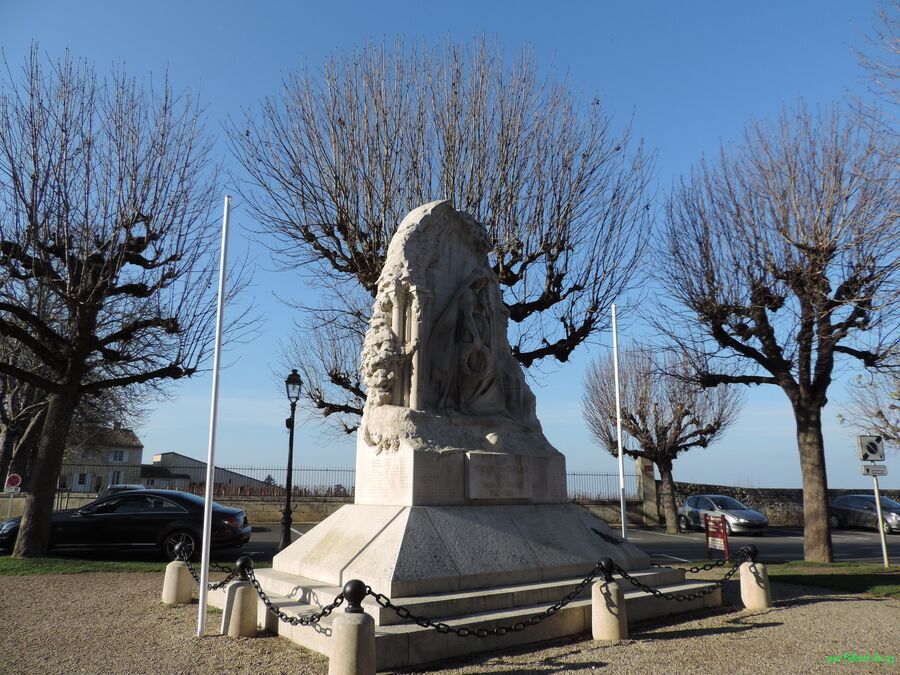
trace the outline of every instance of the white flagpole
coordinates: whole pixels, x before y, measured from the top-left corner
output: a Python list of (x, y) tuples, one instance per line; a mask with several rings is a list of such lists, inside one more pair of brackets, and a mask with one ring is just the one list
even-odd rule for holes
[(622, 443), (621, 420), (619, 374), (616, 308), (615, 304), (612, 304), (612, 323), (614, 363), (615, 394), (618, 456), (619, 486), (620, 484), (620, 505), (622, 536), (625, 541), (628, 537), (627, 526), (625, 492), (623, 447)]
[(202, 636), (206, 626), (208, 576), (211, 530), (211, 523), (215, 470), (214, 462), (219, 381), (219, 369), (222, 334), (222, 322), (224, 305), (227, 253), (228, 228), (231, 204), (231, 197), (226, 195), (224, 201), (217, 307), (213, 373), (211, 410), (205, 492), (204, 517), (199, 596), (199, 610), (197, 628), (197, 635)]

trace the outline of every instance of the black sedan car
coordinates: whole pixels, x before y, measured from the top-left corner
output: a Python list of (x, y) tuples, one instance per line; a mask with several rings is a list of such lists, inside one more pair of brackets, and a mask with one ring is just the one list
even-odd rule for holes
[[(831, 505), (829, 513), (829, 522), (832, 528), (851, 527), (878, 529), (877, 513), (874, 495), (843, 495), (836, 498)], [(881, 497), (882, 525), (886, 535), (892, 532), (900, 532), (900, 503), (887, 497)]]
[[(54, 512), (51, 520), (50, 549), (54, 551), (159, 549), (167, 559), (175, 559), (175, 545), (181, 543), (199, 553), (203, 523), (204, 498), (189, 493), (171, 490), (144, 489), (119, 493), (99, 499), (80, 508)], [(244, 511), (213, 503), (212, 513), (211, 548), (227, 548), (243, 546), (249, 539), (252, 531)], [(12, 550), (19, 530), (20, 518), (13, 518), (0, 524), (0, 549)]]

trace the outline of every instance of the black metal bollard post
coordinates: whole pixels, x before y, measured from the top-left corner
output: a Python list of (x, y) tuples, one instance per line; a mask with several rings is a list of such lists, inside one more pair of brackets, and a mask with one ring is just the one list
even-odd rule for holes
[(343, 594), (347, 602), (347, 606), (344, 612), (351, 613), (363, 613), (362, 602), (366, 595), (366, 587), (365, 583), (357, 579), (351, 579), (343, 586)]
[(241, 581), (248, 581), (253, 568), (253, 560), (248, 556), (242, 556), (237, 559), (235, 566), (237, 573), (237, 578)]
[(601, 560), (601, 567), (603, 571), (604, 577), (606, 581), (613, 581), (613, 574), (615, 567), (613, 560), (608, 557)]

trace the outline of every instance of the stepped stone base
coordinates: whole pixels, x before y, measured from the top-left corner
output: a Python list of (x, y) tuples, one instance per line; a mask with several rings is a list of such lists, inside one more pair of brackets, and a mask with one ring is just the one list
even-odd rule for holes
[(394, 597), (453, 592), (562, 579), (587, 574), (601, 558), (609, 557), (626, 570), (649, 567), (649, 557), (630, 543), (621, 542), (602, 521), (575, 504), (433, 506), (387, 506), (354, 504), (345, 506), (273, 558), (274, 570), (338, 586), (353, 578), (361, 579), (378, 592)]
[[(380, 607), (368, 596), (363, 606), (376, 620), (376, 657), (378, 670), (406, 667), (457, 657), (588, 633), (591, 627), (590, 585), (581, 595), (553, 616), (520, 632), (485, 638), (460, 638), (453, 634), (444, 634), (409, 623), (398, 623), (395, 612)], [(392, 598), (395, 603), (409, 608), (413, 613), (445, 622), (450, 626), (487, 627), (513, 624), (540, 613), (571, 591), (581, 579), (572, 578), (549, 582), (501, 586), (475, 591)], [(273, 570), (258, 570), (256, 577), (274, 604), (290, 617), (310, 613), (332, 600), (341, 588)], [(633, 623), (668, 615), (721, 606), (723, 600), (719, 589), (697, 600), (680, 602), (667, 601), (635, 589), (623, 580), (616, 578), (625, 589), (625, 599), (629, 622)], [(258, 625), (313, 651), (330, 657), (332, 615), (311, 627), (293, 626), (280, 621), (258, 602)], [(703, 582), (684, 582), (684, 571), (667, 568), (650, 568), (629, 572), (644, 583), (667, 592), (689, 593), (711, 585)], [(224, 600), (224, 590), (209, 594), (210, 605), (220, 606)]]
[[(703, 582), (684, 582), (684, 570), (651, 567), (647, 555), (632, 545), (619, 540), (604, 523), (576, 505), (384, 506), (354, 504), (343, 507), (277, 556), (271, 569), (257, 570), (256, 577), (274, 605), (290, 616), (309, 614), (330, 603), (349, 579), (358, 578), (413, 614), (456, 626), (490, 627), (526, 621), (570, 593), (601, 558), (610, 557), (642, 583), (668, 592), (688, 593), (710, 585)], [(377, 669), (404, 667), (591, 632), (591, 585), (586, 586), (575, 600), (544, 621), (520, 631), (483, 639), (444, 634), (401, 619), (393, 610), (380, 607), (371, 596), (362, 605), (375, 620)], [(694, 601), (675, 602), (657, 598), (620, 578), (630, 623), (722, 604), (720, 589)], [(259, 601), (257, 625), (330, 657), (332, 614), (313, 626), (292, 626), (275, 618)], [(210, 604), (222, 606), (223, 592), (210, 593)]]

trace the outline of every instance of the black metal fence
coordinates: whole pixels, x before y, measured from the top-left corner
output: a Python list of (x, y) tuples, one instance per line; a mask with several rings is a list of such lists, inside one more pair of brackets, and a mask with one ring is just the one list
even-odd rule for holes
[[(620, 499), (620, 486), (618, 474), (600, 473), (567, 473), (567, 492), (570, 500), (582, 502), (615, 501)], [(624, 474), (625, 500), (632, 501), (640, 501), (638, 474)]]
[[(206, 466), (199, 462), (193, 465), (181, 465), (65, 464), (61, 472), (59, 490), (71, 493), (97, 494), (111, 484), (141, 484), (149, 488), (173, 489), (204, 494), (206, 481)], [(213, 495), (217, 497), (250, 496), (284, 496), (287, 468), (283, 466), (217, 466), (215, 470)], [(295, 467), (292, 473), (292, 494), (297, 497), (319, 497), (350, 498), (355, 494), (355, 469), (328, 467)], [(582, 502), (614, 501), (619, 499), (619, 474), (597, 473), (567, 473), (567, 487), (569, 499)], [(625, 498), (632, 501), (639, 499), (637, 474), (625, 474)]]

